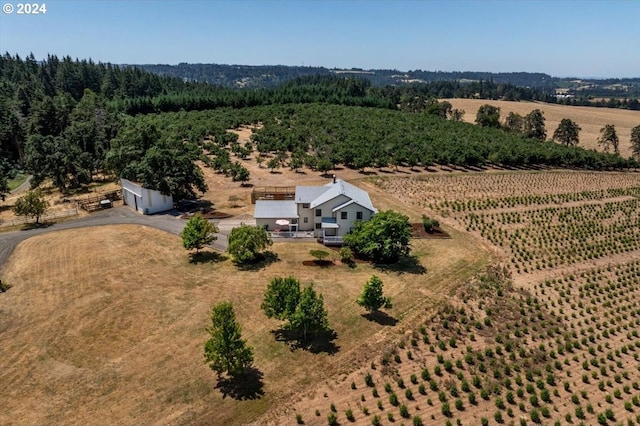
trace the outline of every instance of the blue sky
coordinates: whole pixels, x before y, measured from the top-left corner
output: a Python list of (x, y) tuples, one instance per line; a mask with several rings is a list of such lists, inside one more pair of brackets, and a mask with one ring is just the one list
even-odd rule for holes
[(259, 65), (264, 64), (305, 65), (346, 68), (394, 68), (400, 70), (482, 71), (505, 72), (517, 71), (544, 72), (556, 76), (601, 77), (640, 77), (640, 0), (613, 1), (462, 1), (392, 1), (352, 0), (342, 1), (142, 0), (47, 0), (45, 15), (18, 15), (15, 10), (19, 1), (0, 0), (3, 6), (10, 2), (14, 7), (13, 14), (0, 13), (0, 51), (24, 56), (31, 52), (40, 60), (49, 53), (111, 63), (217, 63)]

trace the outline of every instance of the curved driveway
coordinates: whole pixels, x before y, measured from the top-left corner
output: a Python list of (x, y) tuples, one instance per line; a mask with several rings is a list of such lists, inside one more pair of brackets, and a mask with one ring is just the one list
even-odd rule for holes
[[(120, 224), (134, 224), (148, 226), (174, 234), (179, 235), (185, 224), (185, 220), (179, 218), (177, 214), (169, 212), (165, 214), (151, 215), (141, 215), (126, 207), (117, 207), (101, 211), (79, 219), (54, 224), (46, 228), (39, 228), (0, 233), (0, 270), (17, 245), (26, 239), (36, 235), (63, 230), (87, 227)], [(226, 234), (219, 233), (216, 240), (209, 246), (220, 251), (225, 251), (228, 244)]]

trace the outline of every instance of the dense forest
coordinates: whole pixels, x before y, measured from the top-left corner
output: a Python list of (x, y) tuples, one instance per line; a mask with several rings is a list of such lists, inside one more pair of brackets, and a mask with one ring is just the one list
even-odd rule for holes
[(478, 81), (482, 80), (538, 89), (552, 89), (556, 87), (554, 78), (549, 75), (540, 73), (514, 72), (510, 73), (425, 71), (421, 70), (402, 71), (385, 69), (364, 70), (359, 68), (353, 68), (346, 70), (331, 69), (323, 67), (269, 65), (251, 66), (247, 65), (197, 64), (181, 63), (177, 65), (155, 64), (136, 65), (140, 68), (153, 73), (193, 81), (205, 82), (226, 87), (232, 87), (273, 88), (299, 77), (325, 75), (341, 75), (368, 79), (374, 87), (381, 87), (389, 85), (403, 85), (415, 83), (426, 83), (442, 81)]
[[(187, 197), (206, 188), (195, 159), (222, 169), (231, 167), (230, 152), (245, 159), (254, 149), (272, 159), (274, 167), (307, 165), (322, 171), (340, 164), (359, 169), (400, 165), (427, 167), (433, 163), (476, 167), (484, 164), (569, 166), (595, 169), (637, 167), (637, 163), (620, 157), (529, 139), (497, 129), (483, 129), (459, 122), (462, 112), (434, 99), (441, 97), (473, 97), (489, 99), (544, 100), (545, 92), (492, 81), (443, 81), (414, 85), (375, 87), (369, 80), (340, 75), (299, 76), (277, 87), (256, 89), (234, 89), (149, 73), (140, 69), (51, 56), (39, 62), (31, 55), (26, 58), (5, 54), (0, 59), (0, 192), (6, 192), (6, 180), (19, 167), (34, 175), (34, 186), (48, 177), (63, 191), (81, 187), (103, 174), (113, 174), (141, 181), (149, 186), (180, 197)], [(250, 146), (239, 147), (228, 128), (262, 123)]]
[[(640, 78), (608, 79), (599, 79), (561, 78), (542, 73), (516, 72), (504, 73), (480, 72), (453, 72), (416, 70), (404, 71), (381, 69), (366, 70), (357, 68), (342, 70), (317, 67), (270, 65), (255, 66), (211, 64), (193, 64), (181, 63), (177, 65), (138, 65), (143, 69), (157, 74), (175, 77), (189, 81), (198, 81), (231, 88), (274, 88), (299, 77), (323, 75), (338, 75), (356, 77), (370, 81), (373, 87), (396, 86), (400, 87), (419, 83), (446, 82), (457, 81), (462, 83), (486, 81), (529, 88), (539, 91), (538, 100), (542, 96), (548, 96), (547, 102), (554, 102), (555, 89), (568, 89), (566, 93), (572, 96), (569, 101), (581, 105), (615, 107), (639, 109), (634, 102), (629, 108), (626, 103), (640, 99)], [(608, 98), (604, 103), (596, 98)]]

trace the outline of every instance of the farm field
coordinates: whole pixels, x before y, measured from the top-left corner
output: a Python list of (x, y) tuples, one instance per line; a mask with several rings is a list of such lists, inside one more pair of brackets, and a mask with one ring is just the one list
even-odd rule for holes
[(563, 118), (571, 119), (581, 127), (580, 136), (580, 146), (587, 149), (595, 149), (602, 152), (601, 147), (597, 144), (597, 140), (600, 135), (600, 129), (607, 124), (614, 124), (620, 141), (620, 152), (623, 157), (628, 157), (631, 153), (629, 144), (631, 129), (636, 126), (640, 125), (640, 111), (590, 107), (557, 105), (535, 102), (519, 102), (472, 99), (443, 99), (451, 103), (454, 108), (465, 110), (464, 121), (474, 123), (478, 109), (481, 105), (488, 104), (500, 107), (500, 118), (502, 123), (510, 112), (514, 112), (524, 116), (536, 108), (544, 112), (547, 137), (552, 138), (554, 132)]
[(381, 350), (372, 362), (318, 385), (270, 420), (275, 424), (297, 421), (296, 414), (307, 424), (326, 424), (335, 417), (338, 424), (460, 424), (464, 425), (535, 424), (640, 424), (640, 339), (637, 334), (640, 324), (640, 230), (639, 207), (640, 173), (555, 172), (437, 175), (401, 178), (373, 177), (368, 182), (398, 196), (404, 202), (414, 204), (447, 225), (472, 234), (480, 244), (491, 247), (499, 263), (455, 290), (438, 308), (437, 313)]
[[(355, 269), (342, 264), (326, 268), (304, 267), (301, 262), (312, 259), (308, 250), (321, 247), (314, 243), (275, 243), (272, 249), (280, 260), (254, 269), (240, 270), (224, 257), (211, 256), (213, 260), (192, 265), (178, 237), (144, 227), (116, 225), (53, 233), (31, 238), (20, 245), (3, 269), (3, 280), (13, 287), (0, 297), (0, 368), (8, 399), (0, 415), (0, 424), (90, 424), (101, 423), (136, 424), (145, 423), (239, 424), (251, 422), (273, 407), (282, 407), (292, 395), (369, 359), (381, 343), (395, 339), (395, 335), (423, 320), (424, 315), (464, 278), (471, 276), (490, 261), (489, 253), (477, 250), (474, 241), (451, 229), (452, 240), (416, 240), (413, 250), (427, 271), (379, 268), (359, 263)], [(270, 278), (292, 274), (324, 295), (336, 340), (318, 353), (290, 349), (285, 343), (276, 341), (271, 331), (278, 327), (278, 321), (266, 320), (259, 306)], [(263, 377), (255, 383), (254, 392), (236, 400), (216, 387), (216, 377), (202, 361), (211, 305), (224, 299), (232, 302), (248, 343), (256, 348), (255, 366)], [(388, 313), (400, 322), (394, 327), (366, 320), (355, 301), (365, 281), (374, 273), (383, 279), (386, 291), (394, 298), (394, 308)], [(373, 202), (385, 209), (391, 204), (419, 219), (419, 211), (411, 205), (403, 206), (379, 189), (372, 192)]]

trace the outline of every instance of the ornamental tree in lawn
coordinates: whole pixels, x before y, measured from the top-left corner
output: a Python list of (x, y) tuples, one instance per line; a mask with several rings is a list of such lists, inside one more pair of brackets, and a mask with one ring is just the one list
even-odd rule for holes
[(365, 283), (363, 290), (359, 298), (357, 299), (356, 303), (371, 312), (375, 312), (383, 307), (387, 309), (391, 308), (392, 304), (390, 298), (383, 295), (383, 283), (381, 279), (374, 274), (367, 283)]
[(183, 245), (187, 250), (196, 249), (196, 254), (204, 246), (216, 240), (218, 238), (214, 235), (219, 231), (217, 226), (206, 219), (199, 213), (197, 213), (188, 220), (181, 234)]
[(272, 240), (264, 227), (258, 226), (252, 226), (243, 224), (239, 227), (233, 228), (228, 238), (228, 246), (227, 251), (232, 255), (235, 262), (239, 263), (243, 263), (255, 261), (259, 254), (269, 246), (272, 245)]
[(212, 323), (211, 327), (207, 329), (211, 337), (206, 343), (204, 348), (205, 362), (209, 364), (210, 368), (219, 375), (223, 373), (230, 375), (235, 375), (241, 373), (253, 364), (253, 348), (247, 345), (245, 340), (241, 338), (241, 328), (236, 319), (232, 304), (228, 302), (223, 302), (212, 307), (211, 319)]
[(409, 254), (410, 250), (409, 244), (412, 233), (411, 226), (408, 221), (408, 217), (392, 210), (388, 210), (374, 215), (369, 221), (363, 222), (356, 222), (354, 229), (344, 237), (344, 242), (358, 254), (378, 262), (388, 263), (397, 261), (403, 255)]

